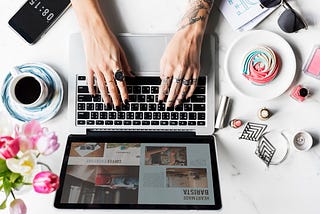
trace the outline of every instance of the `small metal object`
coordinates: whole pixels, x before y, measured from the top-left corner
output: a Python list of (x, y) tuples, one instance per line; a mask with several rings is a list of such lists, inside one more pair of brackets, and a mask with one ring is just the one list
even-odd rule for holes
[(190, 86), (192, 84), (192, 80), (189, 80), (183, 79), (182, 84), (186, 86)]
[(258, 116), (260, 120), (266, 120), (270, 118), (272, 114), (268, 109), (264, 107), (265, 108), (261, 108), (258, 112)]
[(173, 79), (176, 83), (180, 83), (181, 81), (181, 79), (177, 78), (173, 78)]
[(114, 74), (114, 78), (118, 81), (123, 81), (125, 79), (124, 72), (121, 70), (117, 70)]
[(220, 102), (218, 111), (216, 119), (215, 127), (216, 129), (220, 129), (224, 127), (225, 119), (227, 115), (228, 110), (229, 108), (230, 98), (226, 96), (221, 96), (220, 98)]
[(243, 122), (241, 120), (237, 119), (234, 119), (229, 122), (230, 127), (235, 128), (240, 128), (238, 127), (242, 126)]

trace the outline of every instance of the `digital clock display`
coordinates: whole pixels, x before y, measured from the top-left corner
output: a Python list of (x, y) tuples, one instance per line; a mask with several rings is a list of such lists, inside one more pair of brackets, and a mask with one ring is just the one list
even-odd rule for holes
[(63, 12), (67, 9), (70, 4), (70, 0), (28, 0), (10, 20), (9, 25), (15, 29), (22, 37), (30, 43), (34, 42), (48, 29)]

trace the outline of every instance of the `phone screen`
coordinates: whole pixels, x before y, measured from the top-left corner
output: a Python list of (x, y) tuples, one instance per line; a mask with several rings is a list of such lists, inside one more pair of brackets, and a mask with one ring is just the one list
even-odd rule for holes
[(9, 21), (9, 25), (24, 38), (27, 42), (31, 44), (36, 42), (40, 37), (63, 13), (70, 5), (70, 0), (28, 0)]

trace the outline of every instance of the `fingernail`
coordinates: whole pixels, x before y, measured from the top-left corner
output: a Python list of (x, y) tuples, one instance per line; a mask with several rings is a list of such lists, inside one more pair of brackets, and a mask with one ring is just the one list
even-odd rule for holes
[(121, 107), (120, 106), (116, 106), (116, 111), (118, 111), (118, 113), (121, 109)]
[(124, 102), (125, 105), (129, 105), (129, 100), (127, 98)]
[(178, 104), (173, 108), (176, 110), (178, 110), (181, 105), (180, 103)]
[(107, 103), (106, 107), (107, 105), (107, 109), (112, 109), (112, 105), (109, 103)]
[(159, 105), (163, 104), (163, 100), (159, 100), (158, 104), (159, 102)]
[(186, 100), (184, 101), (189, 102), (190, 101), (190, 97), (184, 99)]

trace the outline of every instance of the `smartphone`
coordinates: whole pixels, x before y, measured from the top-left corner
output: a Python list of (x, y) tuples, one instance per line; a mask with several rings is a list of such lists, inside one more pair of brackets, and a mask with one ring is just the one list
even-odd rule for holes
[(41, 38), (48, 30), (58, 19), (71, 5), (70, 0), (28, 0), (15, 14), (9, 21), (9, 24), (24, 40), (30, 44), (33, 44)]

